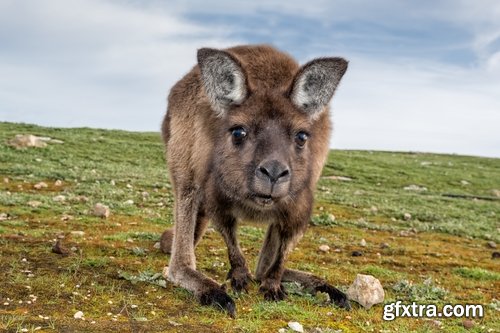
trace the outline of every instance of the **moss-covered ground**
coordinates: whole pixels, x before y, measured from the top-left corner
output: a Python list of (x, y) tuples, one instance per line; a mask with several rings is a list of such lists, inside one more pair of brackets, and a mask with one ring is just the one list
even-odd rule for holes
[[(371, 274), (381, 281), (386, 293), (385, 304), (397, 300), (437, 304), (483, 304), (485, 317), (472, 319), (472, 329), (464, 328), (464, 318), (398, 318), (389, 322), (382, 320), (383, 304), (366, 310), (356, 305), (348, 312), (326, 304), (324, 295), (311, 296), (297, 286), (289, 285), (288, 300), (275, 303), (265, 301), (253, 284), (248, 294), (234, 295), (238, 311), (236, 320), (212, 308), (199, 306), (191, 294), (158, 278), (169, 258), (154, 247), (162, 231), (171, 226), (173, 201), (159, 133), (141, 133), (88, 129), (59, 129), (0, 122), (0, 332), (276, 332), (290, 321), (299, 321), (307, 332), (462, 332), (500, 332), (500, 259), (492, 259), (494, 242), (500, 243), (500, 159), (431, 154), (332, 150), (317, 190), (314, 216), (307, 234), (290, 256), (288, 266), (316, 273), (345, 291), (358, 273)], [(220, 236), (210, 228), (196, 251), (199, 269), (222, 283), (228, 270), (225, 246)], [(239, 231), (242, 248), (253, 268), (265, 230), (265, 225), (243, 223)], [(45, 148), (14, 149), (6, 143), (17, 134), (33, 134), (63, 140), (64, 144), (50, 144)], [(91, 215), (91, 211), (96, 202), (108, 205), (112, 213), (106, 220)], [(52, 253), (52, 247), (59, 238), (69, 252), (68, 256)], [(317, 250), (322, 243), (331, 247), (327, 253)], [(74, 319), (76, 311), (83, 311), (84, 319)], [(45, 182), (47, 187), (35, 189), (39, 182)], [(362, 256), (352, 256), (353, 250), (362, 252)]]

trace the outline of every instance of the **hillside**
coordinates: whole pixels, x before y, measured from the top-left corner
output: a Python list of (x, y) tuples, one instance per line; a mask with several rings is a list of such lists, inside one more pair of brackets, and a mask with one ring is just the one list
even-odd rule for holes
[[(159, 133), (143, 133), (90, 129), (61, 129), (0, 122), (0, 303), (0, 330), (15, 332), (23, 330), (95, 332), (99, 331), (190, 332), (276, 332), (290, 321), (299, 321), (309, 332), (339, 332), (375, 331), (422, 332), (435, 331), (456, 332), (465, 331), (463, 319), (455, 318), (430, 320), (401, 318), (388, 322), (382, 321), (382, 304), (366, 310), (355, 305), (350, 313), (327, 305), (321, 295), (314, 297), (294, 285), (288, 286), (290, 294), (286, 301), (277, 303), (264, 302), (255, 284), (247, 295), (234, 295), (238, 309), (237, 319), (233, 320), (212, 308), (200, 307), (190, 294), (153, 275), (162, 271), (169, 258), (153, 247), (162, 231), (172, 224), (173, 199)], [(397, 300), (442, 304), (449, 303), (475, 303), (485, 305), (486, 317), (474, 320), (472, 331), (500, 330), (499, 301), (494, 299), (500, 294), (500, 259), (492, 259), (495, 243), (500, 243), (500, 159), (434, 154), (333, 150), (330, 155), (317, 190), (314, 216), (307, 234), (290, 256), (289, 266), (318, 274), (343, 289), (347, 288), (358, 273), (372, 274), (380, 280), (386, 292), (386, 303)], [(222, 237), (210, 229), (197, 249), (198, 268), (222, 283), (229, 269)], [(252, 268), (265, 232), (264, 225), (244, 223), (240, 229), (240, 241)], [(17, 134), (32, 134), (60, 140), (64, 143), (49, 142), (46, 148), (15, 149), (6, 144)], [(97, 202), (110, 206), (111, 214), (106, 220), (90, 213)], [(63, 256), (50, 251), (58, 238), (71, 255)], [(72, 318), (77, 311), (83, 311), (85, 320)], [(331, 247), (327, 253), (317, 250), (323, 243)], [(360, 251), (362, 255), (353, 258), (352, 251)]]

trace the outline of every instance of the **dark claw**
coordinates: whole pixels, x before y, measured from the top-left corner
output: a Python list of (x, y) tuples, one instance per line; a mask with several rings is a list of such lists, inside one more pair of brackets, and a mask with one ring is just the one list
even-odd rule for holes
[(329, 284), (325, 283), (325, 284), (319, 286), (315, 288), (316, 292), (323, 292), (328, 294), (330, 298), (331, 302), (332, 302), (336, 305), (347, 310), (351, 310), (351, 306), (349, 301), (345, 293), (334, 287)]
[(209, 305), (214, 306), (228, 312), (228, 313), (232, 318), (236, 318), (236, 309), (234, 301), (231, 298), (224, 290), (222, 286), (219, 288), (215, 288), (211, 289), (204, 293), (200, 297), (200, 301), (201, 305)]
[(227, 278), (231, 280), (231, 286), (234, 291), (238, 293), (243, 292), (241, 291), (248, 292), (248, 285), (251, 280), (252, 282), (252, 277), (250, 273), (249, 273), (247, 269), (237, 270), (233, 270), (232, 267), (228, 273)]
[(284, 288), (280, 283), (279, 288), (269, 288), (261, 286), (259, 290), (261, 292), (264, 294), (264, 299), (268, 301), (279, 301), (283, 300), (287, 297), (287, 293)]

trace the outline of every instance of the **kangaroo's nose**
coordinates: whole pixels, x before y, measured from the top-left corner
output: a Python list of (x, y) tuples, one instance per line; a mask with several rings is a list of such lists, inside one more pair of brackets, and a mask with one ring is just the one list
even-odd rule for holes
[(260, 164), (257, 168), (256, 173), (257, 177), (263, 180), (268, 180), (273, 183), (288, 181), (290, 177), (290, 172), (288, 166), (287, 166), (276, 160), (270, 160), (272, 161), (267, 161)]

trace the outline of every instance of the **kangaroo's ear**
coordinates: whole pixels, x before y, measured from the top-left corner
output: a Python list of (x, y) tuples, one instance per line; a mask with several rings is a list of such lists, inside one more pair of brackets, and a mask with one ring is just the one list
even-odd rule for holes
[(198, 62), (201, 72), (201, 76), (204, 88), (212, 107), (217, 113), (220, 116), (224, 115), (231, 105), (239, 105), (246, 99), (248, 91), (245, 74), (238, 60), (228, 53), (224, 51), (207, 48), (203, 48), (198, 50), (197, 56)]
[(292, 101), (299, 109), (308, 114), (313, 119), (320, 115), (332, 97), (340, 81), (347, 69), (348, 63), (344, 58), (319, 58), (309, 62), (302, 67), (296, 75), (292, 85), (290, 97)]

